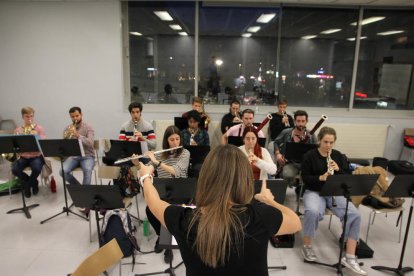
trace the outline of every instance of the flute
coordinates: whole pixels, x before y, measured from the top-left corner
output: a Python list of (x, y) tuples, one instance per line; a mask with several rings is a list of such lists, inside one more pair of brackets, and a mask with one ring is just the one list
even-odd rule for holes
[[(144, 154), (141, 155), (133, 156), (121, 159), (118, 160), (114, 162), (114, 164), (118, 164), (126, 162), (137, 159), (147, 156)], [(182, 146), (177, 146), (179, 147), (175, 147), (167, 149), (156, 151), (155, 150), (154, 154), (158, 154), (161, 153), (178, 149), (184, 147)]]

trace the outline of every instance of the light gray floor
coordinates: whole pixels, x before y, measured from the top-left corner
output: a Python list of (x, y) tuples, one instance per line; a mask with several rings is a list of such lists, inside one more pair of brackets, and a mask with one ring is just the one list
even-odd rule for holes
[[(33, 219), (27, 219), (23, 213), (5, 214), (9, 210), (22, 207), (21, 194), (0, 197), (0, 275), (66, 275), (74, 270), (81, 261), (98, 248), (95, 220), (92, 224), (93, 242), (89, 242), (89, 227), (87, 222), (73, 215), (61, 215), (42, 225), (41, 221), (61, 211), (64, 204), (64, 199), (61, 181), (58, 175), (57, 162), (54, 162), (54, 175), (58, 182), (58, 190), (55, 195), (45, 186), (41, 187), (39, 194), (27, 200), (27, 204), (39, 203), (40, 206), (30, 210)], [(390, 213), (387, 218), (383, 215), (377, 215), (375, 222), (370, 231), (368, 244), (375, 250), (374, 259), (363, 259), (364, 267), (370, 275), (393, 275), (372, 270), (370, 265), (384, 265), (394, 267), (398, 266), (402, 243), (397, 243), (398, 231), (395, 225), (398, 213)], [(272, 266), (287, 265), (287, 271), (276, 270), (270, 271), (269, 275), (334, 275), (336, 271), (331, 268), (304, 263), (300, 251), (300, 247), (302, 243), (302, 236), (300, 232), (296, 236), (295, 248), (291, 249), (275, 249), (269, 245), (268, 262)], [(338, 218), (333, 218), (332, 229), (328, 230), (329, 217), (325, 216), (324, 220), (320, 225), (314, 245), (320, 261), (331, 263), (337, 262), (338, 250), (337, 240), (341, 230)], [(135, 275), (135, 273), (143, 273), (164, 270), (169, 266), (163, 262), (163, 254), (153, 254), (142, 255), (138, 253), (136, 262), (142, 262), (147, 264), (137, 265), (132, 273), (130, 265), (122, 265), (122, 275)], [(406, 253), (403, 265), (414, 267), (413, 238), (413, 222), (411, 226)], [(153, 232), (149, 238), (143, 236), (141, 225), (136, 236), (143, 251), (152, 250), (155, 240)], [(368, 208), (361, 206), (362, 222), (361, 237), (365, 240), (369, 212)], [(295, 196), (292, 189), (288, 189), (286, 205), (295, 208)], [(145, 217), (144, 209), (145, 205), (140, 194), (139, 203), (141, 218)], [(174, 266), (181, 260), (179, 250), (174, 250)], [(185, 269), (183, 265), (176, 270), (176, 275), (185, 275)], [(109, 271), (109, 275), (119, 275), (118, 266)], [(404, 233), (408, 215), (408, 211), (404, 214)], [(136, 215), (136, 209), (134, 204), (130, 209), (131, 213)], [(404, 204), (408, 210), (411, 199)], [(345, 271), (345, 275), (351, 275), (350, 271)], [(124, 263), (132, 259), (127, 258)], [(77, 212), (76, 208), (72, 209)]]

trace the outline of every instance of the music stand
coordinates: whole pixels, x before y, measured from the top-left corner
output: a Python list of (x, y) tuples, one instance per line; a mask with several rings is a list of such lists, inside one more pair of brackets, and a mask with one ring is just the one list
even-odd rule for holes
[[(228, 136), (228, 144), (230, 144), (234, 145), (238, 147), (244, 145), (242, 136)], [(261, 147), (265, 147), (266, 142), (266, 138), (260, 137), (258, 139), (258, 143)]]
[[(287, 187), (288, 185), (287, 181), (282, 179), (269, 179), (267, 180), (266, 181), (267, 187), (272, 193), (274, 197), (274, 200), (280, 204), (283, 204), (285, 200)], [(255, 194), (260, 193), (262, 186), (262, 180), (255, 180), (254, 185), (255, 190)], [(268, 269), (279, 269), (286, 270), (288, 266), (268, 266)]]
[(198, 173), (202, 164), (203, 164), (204, 160), (210, 151), (210, 146), (205, 146), (195, 145), (197, 146), (189, 145), (185, 145), (184, 148), (188, 150), (190, 153), (190, 163), (188, 175), (190, 177), (198, 177)]
[[(197, 178), (153, 178), (154, 186), (158, 192), (160, 197), (164, 200), (171, 203), (172, 202), (175, 204), (188, 204), (193, 199), (195, 194)], [(170, 250), (174, 249), (178, 249), (178, 245), (172, 245), (172, 236), (169, 232), (165, 227), (161, 225), (160, 232), (160, 238), (158, 248)], [(170, 258), (170, 262), (168, 268), (162, 271), (155, 272), (142, 274), (135, 274), (135, 276), (141, 276), (163, 274), (170, 274), (170, 276), (175, 275), (175, 271), (179, 266), (183, 264), (183, 261), (179, 262), (176, 266), (172, 267), (172, 258)]]
[(82, 216), (70, 210), (70, 206), (68, 206), (67, 195), (65, 186), (66, 182), (65, 177), (63, 171), (63, 159), (67, 157), (74, 156), (83, 156), (83, 148), (81, 148), (81, 144), (80, 140), (76, 139), (46, 139), (42, 140), (38, 140), (42, 148), (44, 156), (49, 157), (58, 157), (61, 165), (61, 169), (62, 175), (64, 196), (65, 202), (65, 206), (63, 206), (62, 211), (40, 222), (42, 224), (64, 213), (68, 216), (70, 213), (79, 217), (83, 219), (88, 220), (88, 218)]
[(358, 175), (341, 174), (335, 175), (328, 176), (327, 180), (323, 186), (319, 196), (344, 196), (346, 200), (345, 214), (344, 217), (342, 233), (340, 241), (340, 246), (339, 259), (338, 263), (334, 264), (328, 264), (315, 261), (313, 262), (304, 260), (305, 263), (316, 264), (336, 268), (337, 270), (337, 274), (343, 275), (342, 270), (343, 267), (341, 263), (342, 256), (345, 240), (345, 235), (348, 211), (349, 202), (351, 202), (351, 196), (365, 196), (369, 194), (379, 177), (379, 174), (364, 174)]
[[(296, 163), (300, 165), (302, 163), (305, 153), (312, 149), (313, 149), (317, 148), (317, 144), (308, 144), (291, 142), (287, 142), (286, 144), (285, 151), (285, 158), (287, 162), (292, 162)], [(302, 194), (304, 186), (303, 182), (300, 186), (299, 193), (297, 196), (297, 202), (296, 213), (297, 215), (301, 215), (303, 214), (299, 211), (300, 207), (300, 198)], [(278, 174), (277, 172), (276, 175)]]
[(99, 220), (98, 211), (102, 208), (107, 210), (112, 209), (124, 208), (124, 205), (122, 197), (119, 191), (119, 187), (112, 185), (65, 185), (68, 190), (71, 197), (75, 206), (83, 208), (88, 208), (95, 211), (95, 216), (99, 240), (99, 248), (103, 245), (102, 243)]
[(372, 269), (390, 271), (395, 273), (398, 275), (404, 275), (405, 273), (413, 271), (413, 267), (402, 267), (402, 263), (404, 258), (405, 250), (412, 217), (414, 196), (414, 175), (396, 175), (393, 181), (387, 190), (384, 194), (385, 197), (398, 197), (411, 198), (411, 202), (408, 219), (405, 232), (402, 249), (401, 253), (398, 267), (394, 268), (382, 266), (371, 266)]
[(188, 118), (180, 117), (174, 117), (174, 125), (181, 131), (187, 128), (188, 128)]
[[(33, 152), (37, 152), (41, 151), (38, 141), (34, 135), (13, 135), (9, 136), (0, 136), (0, 154), (5, 153), (14, 153)], [(23, 183), (20, 179), (21, 185), (21, 193), (22, 197), (23, 207), (19, 208), (13, 209), (7, 212), (7, 214), (13, 213), (18, 211), (22, 211), (26, 216), (29, 220), (31, 218), (30, 209), (39, 206), (39, 204), (34, 204), (27, 206), (25, 200)]]

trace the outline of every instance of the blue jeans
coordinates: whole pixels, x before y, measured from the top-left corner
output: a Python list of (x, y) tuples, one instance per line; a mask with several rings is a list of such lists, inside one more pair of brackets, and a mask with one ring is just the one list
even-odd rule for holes
[[(91, 184), (91, 177), (95, 164), (95, 158), (92, 156), (86, 156), (84, 157), (78, 156), (74, 157), (69, 157), (64, 161), (63, 165), (64, 177), (66, 181), (70, 184), (75, 184), (80, 185), (79, 181), (70, 173), (76, 168), (80, 166), (83, 172), (83, 180), (82, 184), (87, 185)], [(60, 175), (62, 176), (62, 171), (60, 171)]]
[[(323, 219), (325, 212), (325, 208), (328, 207), (340, 220), (343, 224), (344, 214), (345, 216), (346, 199), (342, 196), (336, 196), (335, 199), (337, 207), (332, 207), (332, 196), (324, 197), (320, 196), (318, 192), (306, 190), (303, 197), (305, 210), (304, 219), (304, 236), (307, 236), (313, 238), (318, 227), (318, 223)], [(350, 202), (348, 206), (348, 212), (347, 223), (345, 231), (345, 242), (349, 238), (358, 242), (359, 238), (361, 219), (359, 212), (354, 205)]]
[[(37, 179), (41, 172), (44, 162), (43, 156), (39, 156), (39, 157), (30, 158), (26, 158), (20, 157), (17, 161), (13, 163), (12, 170), (13, 175), (17, 176), (23, 183), (21, 183), (25, 186), (29, 187), (33, 187), (37, 185), (38, 183)], [(30, 167), (31, 169), (31, 175), (29, 176), (23, 171), (26, 167)]]

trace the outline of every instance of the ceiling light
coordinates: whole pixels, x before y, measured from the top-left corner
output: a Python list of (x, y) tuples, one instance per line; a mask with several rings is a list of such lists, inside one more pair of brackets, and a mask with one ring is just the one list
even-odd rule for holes
[(256, 21), (256, 22), (261, 23), (267, 23), (271, 21), (276, 15), (276, 13), (271, 13), (267, 14), (261, 14), (257, 20)]
[(154, 14), (158, 16), (161, 20), (166, 21), (173, 21), (173, 19), (167, 11), (154, 11)]
[[(364, 19), (363, 19), (361, 24), (364, 25), (372, 23), (385, 19), (387, 17), (380, 16), (376, 16), (378, 17), (371, 17)], [(357, 24), (357, 22), (354, 22), (349, 25), (356, 26)]]
[(187, 36), (189, 35), (185, 32), (179, 32), (178, 34), (182, 36)]
[(305, 36), (302, 36), (301, 39), (306, 39), (304, 40), (312, 39), (317, 37), (317, 35), (309, 35)]
[(176, 24), (173, 24), (169, 25), (170, 28), (174, 30), (182, 30), (182, 27), (180, 25)]
[(405, 31), (401, 30), (391, 30), (389, 31), (388, 31), (377, 33), (377, 35), (385, 36), (390, 35), (402, 33)]
[(142, 36), (142, 33), (136, 32), (128, 32), (132, 35), (138, 36)]
[(244, 33), (240, 36), (248, 38), (249, 36), (250, 38), (252, 34), (250, 33)]
[(250, 27), (246, 30), (249, 32), (254, 33), (260, 30), (262, 28), (259, 26), (254, 26)]
[[(356, 38), (354, 37), (352, 38), (347, 38), (348, 41), (355, 41)], [(360, 36), (360, 40), (368, 38), (366, 36), (362, 36), (361, 38)]]
[(330, 34), (338, 32), (342, 30), (343, 29), (327, 29), (329, 30), (322, 31), (321, 34)]

